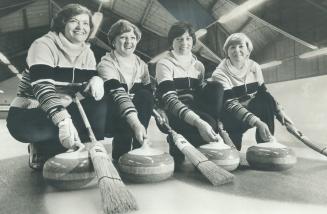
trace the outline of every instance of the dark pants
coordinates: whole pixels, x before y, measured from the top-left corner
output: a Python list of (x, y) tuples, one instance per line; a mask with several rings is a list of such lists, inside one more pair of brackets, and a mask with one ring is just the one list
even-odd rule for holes
[[(128, 152), (132, 149), (139, 148), (141, 145), (134, 137), (133, 131), (130, 126), (126, 121), (119, 113), (117, 107), (110, 97), (109, 100), (109, 108), (113, 110), (108, 111), (107, 124), (107, 133), (112, 133), (114, 138), (113, 140), (112, 157), (115, 161), (118, 161), (119, 157), (124, 154)], [(148, 90), (144, 89), (140, 89), (135, 92), (134, 97), (132, 101), (138, 113), (138, 117), (143, 126), (147, 129), (151, 117), (154, 105), (154, 99), (153, 94)]]
[[(265, 91), (260, 91), (250, 102), (247, 107), (248, 111), (249, 111), (255, 115), (260, 118), (260, 120), (266, 123), (271, 133), (274, 134), (274, 113), (276, 110), (276, 103), (274, 99), (271, 94)], [(235, 145), (238, 150), (241, 150), (242, 139), (243, 135), (250, 127), (249, 125), (245, 124), (241, 121), (236, 119), (235, 116), (225, 111), (222, 116), (222, 120), (224, 124), (226, 131), (228, 132), (231, 139)], [(262, 143), (263, 141), (260, 136), (258, 130), (256, 132), (256, 139), (257, 143)]]
[[(56, 153), (64, 152), (66, 149), (60, 144), (59, 138), (58, 127), (54, 125), (52, 121), (48, 118), (45, 112), (39, 108), (31, 109), (24, 109), (13, 107), (11, 107), (8, 113), (7, 124), (8, 129), (12, 136), (17, 140), (24, 143), (33, 143), (41, 152)], [(99, 141), (104, 138), (105, 124), (105, 116), (108, 108), (107, 104), (104, 100), (96, 101), (92, 98), (87, 98), (81, 101), (83, 107), (89, 120), (96, 137)], [(88, 142), (89, 140), (87, 129), (86, 129), (75, 103), (71, 103), (66, 109), (67, 109), (78, 132), (82, 142)]]
[[(215, 132), (218, 132), (218, 128), (217, 121), (220, 117), (223, 101), (223, 95), (224, 91), (222, 85), (219, 83), (213, 82), (209, 82), (203, 89), (198, 92), (194, 98), (193, 102), (189, 103), (184, 103), (192, 110), (211, 126)], [(190, 125), (173, 115), (167, 112), (169, 123), (173, 130), (182, 135), (194, 146), (197, 147), (203, 145), (207, 143), (202, 138), (196, 127)], [(170, 145), (170, 154), (173, 156), (176, 163), (181, 163), (185, 158), (183, 154), (179, 150), (173, 142), (171, 138), (168, 137), (168, 141)]]

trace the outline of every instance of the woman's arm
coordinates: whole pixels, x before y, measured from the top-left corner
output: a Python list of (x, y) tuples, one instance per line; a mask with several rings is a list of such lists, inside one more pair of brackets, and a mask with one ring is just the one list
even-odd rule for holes
[(173, 78), (173, 70), (169, 66), (169, 62), (159, 61), (156, 66), (156, 79), (158, 83), (158, 94), (160, 102), (164, 105), (164, 109), (182, 120), (191, 125), (194, 126), (195, 121), (200, 119), (200, 117), (179, 100), (175, 86)]
[(30, 48), (28, 53), (27, 60), (28, 63), (32, 87), (34, 96), (38, 100), (40, 104), (40, 108), (47, 113), (48, 117), (51, 118), (56, 126), (60, 121), (70, 117), (69, 113), (67, 112), (62, 104), (60, 99), (56, 92), (56, 89), (54, 83), (54, 66), (55, 68), (54, 59), (54, 55), (49, 46), (41, 42), (34, 42)]
[(51, 51), (48, 45), (41, 43), (35, 42), (31, 47), (28, 54), (27, 61), (29, 66), (30, 78), (33, 94), (40, 104), (40, 108), (47, 113), (48, 116), (59, 129), (59, 139), (62, 145), (67, 148), (73, 148), (82, 146), (76, 128), (75, 128), (70, 115), (63, 105), (58, 95), (57, 96), (56, 88), (54, 84), (55, 80), (54, 71), (55, 66), (54, 61), (54, 55)]
[[(270, 134), (268, 126), (263, 122), (255, 115), (242, 105), (236, 97), (237, 97), (232, 90), (233, 86), (230, 79), (229, 78), (222, 69), (218, 66), (218, 67), (213, 73), (211, 78), (213, 82), (214, 81), (220, 82), (223, 85), (224, 89), (224, 109), (232, 115), (238, 120), (243, 122), (251, 127), (257, 127), (261, 136), (262, 136), (263, 140), (269, 140)], [(258, 78), (258, 82), (263, 82), (262, 76)]]
[(197, 128), (201, 136), (205, 141), (210, 142), (219, 140), (217, 136), (210, 125), (199, 117), (195, 112), (188, 108), (188, 106), (181, 102), (178, 97), (175, 87), (173, 79), (173, 72), (166, 64), (159, 61), (156, 67), (156, 79), (158, 83), (158, 94), (160, 102), (164, 104), (164, 109), (182, 120), (188, 124)]
[(113, 100), (114, 104), (116, 105), (118, 110), (121, 117), (126, 119), (127, 122), (130, 126), (134, 132), (134, 134), (139, 143), (143, 143), (145, 138), (147, 138), (146, 131), (144, 127), (139, 120), (137, 115), (137, 111), (130, 97), (120, 81), (119, 80), (119, 75), (117, 69), (110, 61), (106, 60), (102, 60), (99, 64), (97, 69), (99, 73), (99, 76), (103, 78), (104, 82), (104, 92), (110, 96)]

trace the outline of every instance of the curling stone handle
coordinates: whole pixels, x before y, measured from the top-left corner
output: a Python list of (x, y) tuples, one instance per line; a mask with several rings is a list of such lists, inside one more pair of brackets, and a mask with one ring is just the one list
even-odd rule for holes
[(148, 150), (150, 148), (150, 144), (148, 139), (144, 139), (144, 141), (141, 147), (143, 150)]
[(69, 149), (65, 152), (69, 153), (73, 153), (71, 154), (76, 153), (78, 153), (86, 150), (86, 146), (83, 144), (79, 144), (80, 146), (76, 148), (78, 149)]

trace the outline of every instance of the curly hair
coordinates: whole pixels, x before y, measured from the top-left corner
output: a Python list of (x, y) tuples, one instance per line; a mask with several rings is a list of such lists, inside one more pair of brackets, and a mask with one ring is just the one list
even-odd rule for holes
[(114, 47), (113, 43), (116, 37), (124, 33), (133, 31), (136, 37), (138, 43), (140, 41), (142, 34), (140, 30), (137, 26), (126, 20), (122, 19), (121, 19), (112, 25), (107, 35), (109, 44), (114, 48)]
[(93, 28), (92, 15), (91, 11), (87, 8), (79, 4), (69, 4), (65, 6), (64, 6), (55, 16), (52, 20), (50, 30), (55, 32), (58, 33), (64, 33), (65, 27), (67, 23), (72, 17), (82, 14), (87, 14), (89, 17), (90, 29), (90, 33), (92, 32)]

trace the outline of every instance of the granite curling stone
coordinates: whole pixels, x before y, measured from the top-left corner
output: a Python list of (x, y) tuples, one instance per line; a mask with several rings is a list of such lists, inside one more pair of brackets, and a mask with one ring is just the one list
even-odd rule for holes
[(272, 142), (262, 143), (249, 147), (246, 153), (246, 159), (251, 167), (255, 169), (277, 171), (286, 170), (293, 167), (297, 163), (297, 159), (293, 150), (273, 140)]
[(118, 165), (119, 171), (122, 178), (135, 183), (144, 183), (157, 182), (165, 180), (172, 176), (174, 171), (174, 161), (171, 155), (162, 151), (155, 149), (149, 147), (148, 143), (144, 143), (141, 148), (135, 149), (123, 155), (119, 158)]
[(238, 150), (227, 145), (221, 141), (219, 142), (215, 142), (203, 145), (198, 148), (199, 151), (205, 155), (208, 159), (216, 164), (221, 167), (229, 171), (233, 171), (233, 170), (237, 169), (240, 163), (240, 155)]
[(63, 190), (67, 190), (83, 188), (92, 181), (95, 177), (94, 169), (91, 160), (89, 156), (88, 151), (84, 151), (78, 150), (79, 151), (62, 153), (55, 156), (46, 161), (43, 170), (43, 176), (46, 182), (50, 185)]

